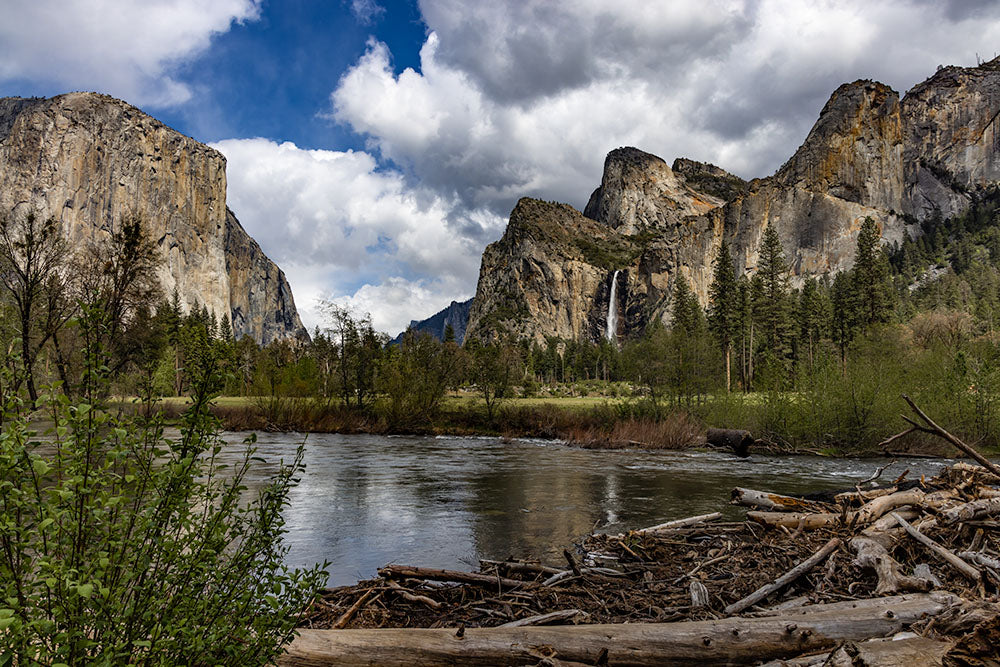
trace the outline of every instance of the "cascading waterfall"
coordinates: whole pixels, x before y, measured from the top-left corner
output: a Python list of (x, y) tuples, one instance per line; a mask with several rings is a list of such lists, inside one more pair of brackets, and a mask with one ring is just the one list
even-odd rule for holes
[(610, 293), (608, 311), (606, 319), (606, 338), (613, 343), (616, 339), (618, 324), (618, 310), (616, 304), (617, 278), (620, 270), (616, 270), (613, 275)]

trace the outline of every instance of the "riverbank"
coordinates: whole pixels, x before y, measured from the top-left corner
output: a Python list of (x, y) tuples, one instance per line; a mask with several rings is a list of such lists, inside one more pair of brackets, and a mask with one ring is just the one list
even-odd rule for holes
[[(874, 486), (867, 483), (842, 492), (790, 497), (749, 489), (734, 489), (731, 503), (749, 507), (745, 521), (719, 521), (721, 514), (704, 515), (619, 534), (589, 534), (564, 554), (562, 563), (527, 560), (481, 561), (475, 573), (392, 565), (380, 570), (378, 578), (326, 591), (300, 618), (301, 635), (281, 664), (299, 665), (318, 658), (349, 665), (362, 648), (377, 651), (382, 664), (397, 664), (392, 657), (438, 665), (459, 656), (468, 663), (536, 664), (543, 657), (550, 664), (689, 664), (724, 661), (728, 664), (759, 664), (771, 659), (797, 665), (842, 664), (989, 665), (999, 636), (1000, 534), (1000, 477), (978, 467), (960, 463), (931, 479), (897, 479)], [(529, 655), (531, 646), (547, 646), (546, 654)], [(857, 657), (881, 656), (881, 662), (850, 661)]]
[[(879, 444), (903, 423), (899, 417), (867, 420), (861, 425), (848, 421), (809, 424), (797, 411), (803, 406), (790, 398), (756, 394), (709, 397), (690, 405), (653, 410), (647, 402), (604, 396), (510, 398), (503, 403), (492, 419), (474, 394), (458, 393), (448, 396), (432, 419), (390, 419), (377, 405), (363, 411), (331, 401), (286, 397), (218, 397), (211, 408), (227, 431), (248, 431), (398, 435), (483, 436), (551, 439), (586, 448), (670, 450), (696, 449), (709, 446), (706, 434), (712, 428), (748, 430), (754, 438), (750, 453), (801, 454), (828, 456), (884, 456), (887, 451)], [(893, 442), (889, 454), (928, 456), (948, 456), (953, 454), (940, 440), (917, 431)], [(169, 420), (176, 419), (188, 404), (185, 396), (158, 400), (154, 408)], [(959, 421), (955, 430), (958, 436), (975, 443), (989, 454), (997, 450), (992, 438), (979, 437)], [(130, 410), (144, 409), (132, 401), (123, 399), (119, 404)], [(813, 405), (810, 414), (823, 411)]]

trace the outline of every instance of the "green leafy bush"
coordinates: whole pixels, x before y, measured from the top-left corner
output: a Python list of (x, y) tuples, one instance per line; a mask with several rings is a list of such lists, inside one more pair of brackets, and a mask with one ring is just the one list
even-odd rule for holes
[(40, 396), (39, 405), (51, 427), (39, 436), (16, 394), (4, 392), (0, 438), (0, 665), (269, 664), (293, 636), (298, 616), (325, 580), (324, 566), (290, 572), (283, 564), (283, 509), (303, 467), (301, 446), (290, 464), (282, 465), (268, 486), (253, 496), (244, 483), (254, 457), (253, 438), (247, 440), (240, 462), (228, 470), (219, 456), (223, 445), (216, 422), (209, 412), (208, 388), (217, 382), (211, 378), (199, 383), (192, 407), (183, 415), (179, 437), (168, 437), (159, 418), (111, 414), (99, 405), (103, 357), (89, 353), (82, 400), (72, 401), (54, 388)]

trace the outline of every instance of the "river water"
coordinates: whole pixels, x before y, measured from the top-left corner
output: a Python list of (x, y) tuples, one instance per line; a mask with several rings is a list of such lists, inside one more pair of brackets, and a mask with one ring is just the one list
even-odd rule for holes
[[(325, 434), (264, 434), (258, 434), (257, 454), (268, 463), (257, 464), (247, 482), (251, 489), (261, 486), (280, 459), (290, 460), (297, 444), (306, 441), (305, 470), (285, 512), (290, 566), (305, 566), (329, 560), (330, 585), (350, 584), (375, 575), (376, 569), (390, 563), (465, 570), (476, 568), (479, 558), (536, 557), (560, 564), (562, 549), (592, 530), (617, 532), (726, 508), (731, 488), (743, 486), (787, 493), (846, 488), (869, 477), (886, 460), (754, 456), (746, 460), (719, 453), (585, 450), (546, 441), (517, 440), (505, 442), (495, 438), (414, 437)], [(908, 468), (911, 476), (930, 475), (951, 461), (906, 460), (895, 463), (883, 476), (891, 480)], [(236, 461), (244, 433), (227, 433), (223, 456)], [(725, 511), (733, 520), (743, 514), (737, 507)]]

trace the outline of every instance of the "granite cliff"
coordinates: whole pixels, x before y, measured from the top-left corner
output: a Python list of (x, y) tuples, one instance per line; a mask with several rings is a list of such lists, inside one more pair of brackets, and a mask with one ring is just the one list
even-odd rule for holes
[(0, 214), (15, 215), (31, 210), (58, 220), (71, 243), (82, 243), (110, 231), (126, 214), (139, 214), (158, 244), (163, 260), (158, 276), (167, 296), (176, 289), (184, 308), (203, 303), (220, 317), (230, 315), (236, 336), (249, 335), (262, 344), (280, 338), (305, 336), (284, 274), (264, 254), (226, 205), (226, 160), (220, 153), (179, 133), (120, 100), (93, 93), (72, 93), (47, 99), (0, 98)]
[[(603, 179), (582, 214), (565, 205), (522, 199), (514, 209), (504, 236), (485, 250), (467, 335), (487, 338), (506, 333), (541, 340), (548, 336), (597, 340), (604, 335), (609, 305), (619, 311), (617, 336), (635, 335), (653, 318), (667, 319), (668, 295), (678, 274), (687, 277), (703, 304), (707, 302), (713, 259), (721, 242), (729, 243), (739, 274), (755, 271), (762, 234), (769, 223), (777, 229), (792, 268), (792, 283), (797, 286), (808, 277), (834, 274), (852, 266), (858, 231), (866, 216), (878, 221), (886, 244), (921, 233), (919, 222), (964, 211), (980, 192), (1000, 180), (1000, 63), (998, 59), (973, 68), (945, 67), (902, 97), (885, 84), (861, 79), (835, 90), (802, 145), (772, 176), (745, 182), (716, 166), (681, 158), (669, 166), (658, 157), (633, 148), (617, 148), (606, 157)], [(611, 283), (616, 284), (616, 303), (610, 304)]]

